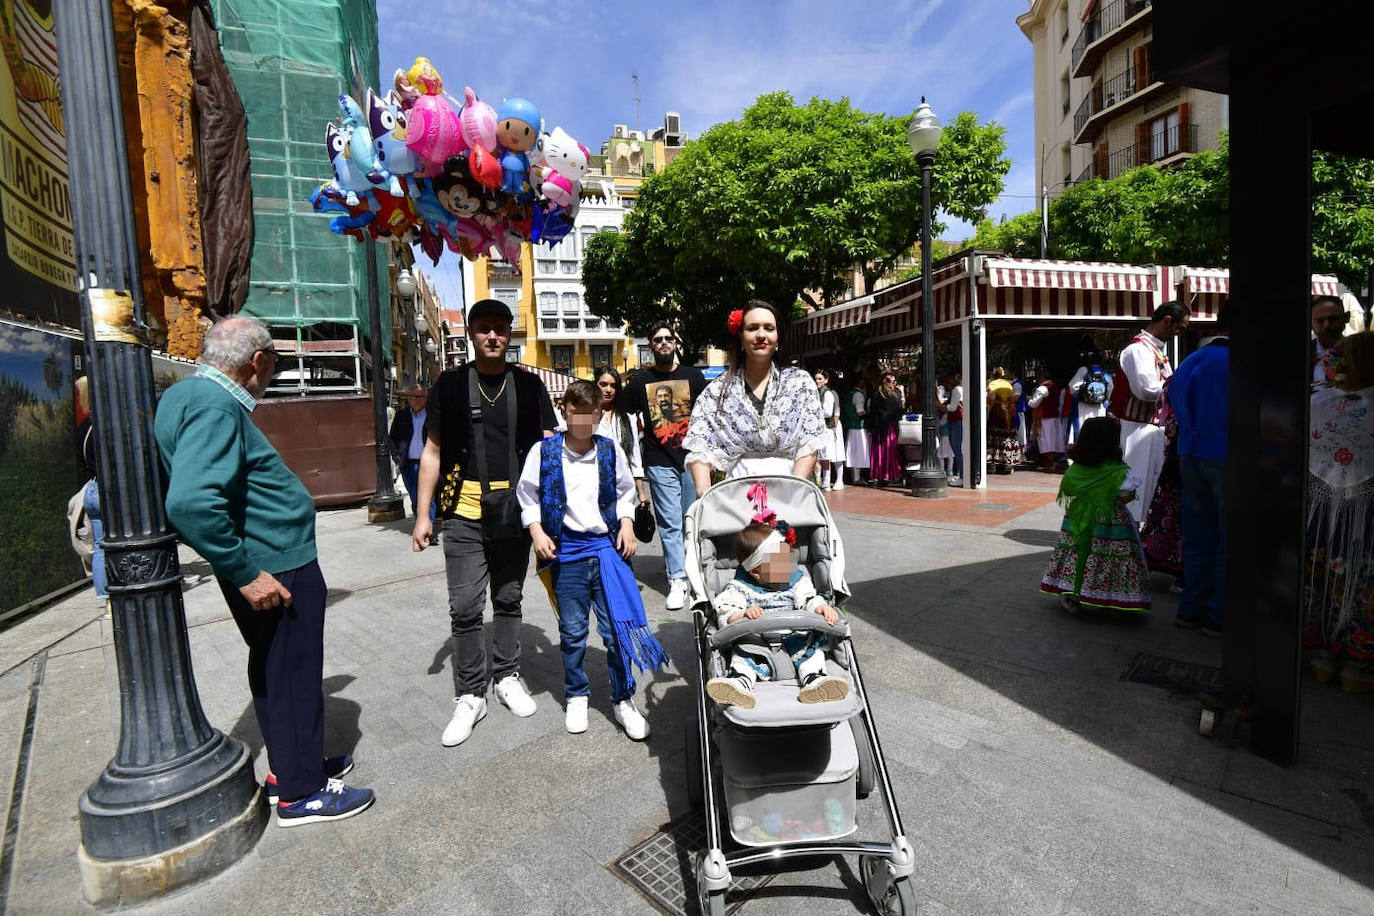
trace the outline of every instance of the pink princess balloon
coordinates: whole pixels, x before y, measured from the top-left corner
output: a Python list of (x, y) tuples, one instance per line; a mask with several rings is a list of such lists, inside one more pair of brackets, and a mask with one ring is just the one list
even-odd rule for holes
[(411, 85), (419, 93), (410, 109), (405, 145), (421, 160), (419, 175), (429, 177), (441, 174), (445, 161), (467, 149), (459, 114), (443, 92), (443, 83), (437, 71), (427, 58), (419, 57), (407, 75)]

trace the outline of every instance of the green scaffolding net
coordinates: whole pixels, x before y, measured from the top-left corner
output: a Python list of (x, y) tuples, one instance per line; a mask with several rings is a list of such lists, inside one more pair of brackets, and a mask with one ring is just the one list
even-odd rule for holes
[[(367, 247), (328, 230), (329, 217), (312, 211), (310, 195), (332, 175), (325, 146), (325, 124), (338, 115), (338, 95), (358, 92), (357, 82), (376, 86), (378, 67), (376, 0), (212, 0), (224, 55), (247, 112), (255, 229), (250, 292), (243, 310), (277, 329), (293, 328), (305, 348), (309, 341), (353, 336), (365, 348), (370, 326), (366, 270)], [(391, 333), (385, 245), (375, 245), (380, 287), (383, 348), (389, 354)]]

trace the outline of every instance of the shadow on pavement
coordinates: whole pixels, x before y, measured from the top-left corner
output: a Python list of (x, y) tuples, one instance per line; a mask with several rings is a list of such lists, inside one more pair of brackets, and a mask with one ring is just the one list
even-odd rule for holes
[[(325, 677), (322, 682), (324, 697), (324, 753), (326, 757), (343, 753), (352, 754), (361, 738), (360, 720), (362, 707), (357, 702), (337, 696), (356, 679), (354, 675), (340, 674)], [(264, 746), (253, 705), (249, 702), (230, 731), (231, 736), (245, 743), (254, 755)]]
[[(854, 583), (849, 612), (966, 677), (1181, 790), (1364, 885), (1374, 887), (1374, 810), (1368, 782), (1374, 757), (1374, 695), (1357, 696), (1309, 680), (1304, 692), (1299, 763), (1284, 769), (1219, 738), (1205, 739), (1197, 733), (1198, 701), (1122, 680), (1137, 652), (1146, 652), (1195, 664), (1220, 665), (1221, 644), (1171, 626), (1175, 604), (1164, 577), (1156, 577), (1153, 615), (1134, 624), (1106, 616), (1068, 616), (1053, 600), (1034, 595), (1048, 555), (1047, 550), (989, 561)], [(933, 703), (970, 712), (970, 695), (964, 679), (929, 669), (912, 688)], [(1066, 779), (1080, 783), (1090, 772), (1073, 772), (1069, 746), (1061, 763), (1052, 745), (1038, 750), (1046, 766), (1065, 769)], [(1032, 530), (1006, 531), (1009, 541), (1049, 547), (1051, 532)], [(882, 680), (894, 681), (894, 672), (881, 672)], [(879, 723), (890, 717), (877, 707)]]

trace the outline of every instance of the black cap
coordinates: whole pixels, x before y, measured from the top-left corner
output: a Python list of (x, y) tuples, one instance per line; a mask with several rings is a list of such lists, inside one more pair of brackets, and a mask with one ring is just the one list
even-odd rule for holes
[(481, 300), (473, 304), (469, 310), (466, 320), (469, 324), (481, 316), (494, 316), (502, 319), (509, 323), (513, 323), (513, 315), (508, 305), (499, 300), (489, 298)]

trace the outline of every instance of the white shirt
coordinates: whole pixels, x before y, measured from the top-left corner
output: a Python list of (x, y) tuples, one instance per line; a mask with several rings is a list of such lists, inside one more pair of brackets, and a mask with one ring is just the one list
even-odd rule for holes
[(949, 396), (947, 408), (948, 412), (952, 414), (962, 407), (963, 395), (963, 391), (962, 386), (956, 385), (953, 388)]
[[(579, 456), (564, 444), (562, 459), (567, 505), (563, 524), (568, 529), (591, 534), (609, 533), (598, 506), (599, 480), (595, 446)], [(521, 521), (526, 527), (541, 520), (540, 492), (541, 446), (535, 446), (528, 454), (516, 487), (517, 498), (521, 507)], [(634, 482), (628, 462), (618, 443), (612, 440), (616, 454), (616, 513), (618, 519), (633, 518), (637, 500)]]
[(1149, 343), (1131, 343), (1122, 350), (1119, 359), (1120, 373), (1128, 383), (1130, 392), (1140, 401), (1150, 403), (1157, 402), (1164, 388), (1164, 383), (1170, 376), (1172, 371), (1166, 360), (1161, 364), (1155, 353), (1163, 354), (1164, 342), (1143, 330), (1140, 335)]
[[(627, 455), (631, 473), (634, 478), (643, 478), (645, 474), (642, 464), (642, 455), (640, 441), (641, 433), (637, 415), (626, 415), (630, 426), (631, 452)], [(594, 433), (610, 439), (618, 445), (622, 443), (617, 415), (612, 411), (605, 411), (602, 416)]]
[(421, 458), (425, 444), (424, 431), (424, 426), (427, 410), (423, 408), (418, 411), (412, 411), (412, 434), (408, 449), (408, 459), (413, 461)]

